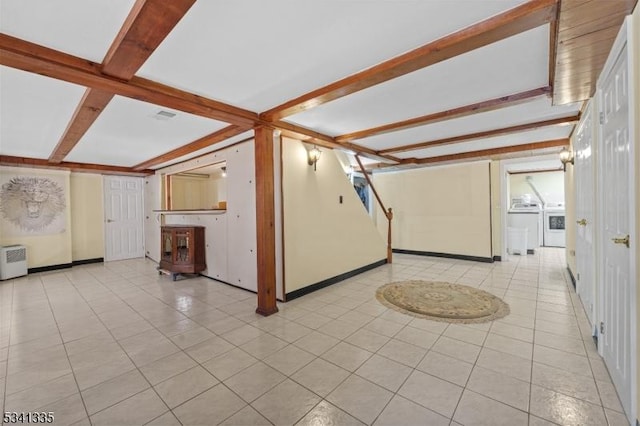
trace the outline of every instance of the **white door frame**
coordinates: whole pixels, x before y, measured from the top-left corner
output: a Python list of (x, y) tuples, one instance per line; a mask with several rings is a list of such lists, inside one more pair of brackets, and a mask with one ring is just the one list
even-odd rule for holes
[[(635, 188), (637, 176), (635, 168), (635, 136), (635, 118), (637, 113), (634, 98), (636, 89), (634, 84), (635, 70), (633, 52), (637, 52), (639, 46), (634, 45), (631, 16), (627, 16), (616, 38), (604, 67), (599, 77), (597, 87), (597, 100), (598, 112), (604, 106), (601, 97), (602, 82), (612, 70), (620, 54), (626, 45), (629, 58), (628, 63), (629, 123), (630, 150), (629, 155), (629, 172), (631, 176), (629, 191), (629, 230), (631, 239), (630, 252), (631, 259), (629, 268), (631, 305), (630, 320), (630, 340), (631, 412), (627, 414), (633, 419), (638, 419), (637, 394), (638, 396), (637, 368), (638, 344), (636, 340), (638, 324), (636, 320), (638, 311), (637, 300), (637, 265), (634, 261), (637, 257), (637, 241), (634, 241), (636, 234), (636, 211)], [(603, 318), (604, 304), (603, 296), (605, 276), (605, 271), (603, 267), (605, 226), (604, 219), (604, 191), (607, 189), (602, 187), (602, 178), (603, 168), (601, 152), (598, 151), (597, 208), (597, 229), (598, 233), (597, 244), (598, 307), (597, 318)], [(598, 126), (598, 144), (603, 140), (602, 125)], [(603, 345), (598, 345), (598, 353), (603, 356)]]
[(105, 262), (119, 259), (109, 259), (109, 253), (107, 245), (107, 224), (108, 220), (107, 203), (106, 197), (107, 191), (106, 181), (111, 177), (130, 178), (140, 179), (141, 185), (141, 208), (140, 227), (142, 235), (142, 253), (140, 257), (145, 257), (145, 221), (144, 217), (145, 211), (145, 180), (143, 177), (135, 176), (109, 175), (103, 175), (103, 197), (104, 221), (103, 225), (104, 245)]
[(524, 158), (519, 158), (500, 160), (500, 199), (501, 211), (500, 223), (502, 233), (501, 256), (502, 261), (508, 261), (507, 244), (507, 218), (510, 202), (508, 194), (509, 194), (509, 181), (507, 173), (510, 165), (516, 164), (520, 164), (528, 162), (535, 162), (543, 160), (558, 160), (559, 157), (555, 154)]

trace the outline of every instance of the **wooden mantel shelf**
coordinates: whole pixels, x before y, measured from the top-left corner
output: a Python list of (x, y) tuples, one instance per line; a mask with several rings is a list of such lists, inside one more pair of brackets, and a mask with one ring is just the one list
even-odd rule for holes
[(226, 213), (226, 209), (188, 209), (184, 210), (152, 210), (156, 213), (167, 214), (222, 214)]

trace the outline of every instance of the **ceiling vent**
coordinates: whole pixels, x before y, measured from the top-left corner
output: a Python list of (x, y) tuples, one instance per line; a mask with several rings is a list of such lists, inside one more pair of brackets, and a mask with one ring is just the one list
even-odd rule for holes
[(153, 117), (158, 120), (162, 121), (166, 121), (176, 116), (176, 113), (174, 113), (167, 111), (162, 110), (158, 112), (157, 112)]

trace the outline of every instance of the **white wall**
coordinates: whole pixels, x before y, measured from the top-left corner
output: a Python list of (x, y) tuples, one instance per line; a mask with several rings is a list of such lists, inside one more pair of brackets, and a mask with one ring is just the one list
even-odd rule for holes
[[(393, 224), (393, 249), (400, 249), (490, 258), (493, 256), (491, 248), (491, 219), (490, 174), (488, 161), (463, 164), (375, 174), (373, 182), (387, 208), (391, 207), (394, 213)], [(379, 233), (386, 236), (387, 228), (385, 216), (378, 207), (376, 215)]]
[[(285, 288), (288, 293), (373, 263), (386, 258), (386, 244), (377, 231), (333, 151), (323, 149), (316, 171), (307, 164), (307, 152), (303, 143), (292, 139), (283, 138), (283, 202), (285, 266)], [(344, 202), (338, 202), (341, 195)]]
[(510, 174), (509, 178), (510, 182), (510, 195), (509, 199), (520, 197), (525, 194), (531, 195), (531, 199), (540, 201), (536, 194), (526, 181), (526, 177), (531, 176), (533, 183), (544, 199), (545, 203), (565, 203), (565, 198), (564, 175), (563, 171), (551, 171), (545, 172), (522, 174)]

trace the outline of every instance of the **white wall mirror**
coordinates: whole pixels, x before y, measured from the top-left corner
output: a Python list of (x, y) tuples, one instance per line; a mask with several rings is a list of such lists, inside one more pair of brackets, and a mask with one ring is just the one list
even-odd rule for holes
[(226, 175), (227, 173), (226, 162), (220, 162), (177, 173), (165, 175), (164, 183), (165, 205), (167, 210), (203, 210), (226, 209), (227, 191)]

